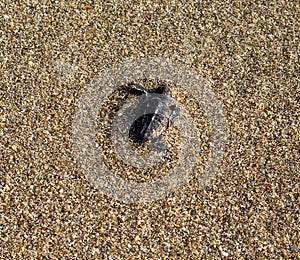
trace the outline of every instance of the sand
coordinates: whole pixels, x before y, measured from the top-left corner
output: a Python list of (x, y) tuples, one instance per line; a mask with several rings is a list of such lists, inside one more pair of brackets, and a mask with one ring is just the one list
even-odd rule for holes
[[(0, 4), (0, 230), (0, 259), (242, 259), (295, 259), (300, 256), (299, 199), (300, 146), (299, 23), (299, 4), (295, 1), (248, 2), (244, 1), (213, 1), (182, 4), (176, 1), (150, 1), (101, 3), (97, 1), (46, 1), (42, 3), (35, 1), (12, 2), (3, 0)], [(81, 95), (89, 84), (100, 78), (98, 74), (122, 62), (143, 58), (172, 59), (183, 64), (207, 82), (221, 105), (225, 121), (227, 138), (222, 162), (213, 179), (205, 186), (199, 185), (198, 178), (202, 174), (209, 152), (207, 146), (210, 138), (208, 121), (196, 98), (183, 86), (173, 87), (175, 97), (193, 116), (201, 137), (202, 153), (190, 179), (162, 198), (151, 202), (128, 203), (111, 197), (91, 184), (77, 159), (73, 146), (73, 120)], [(112, 173), (133, 182), (145, 183), (163, 177), (176, 163), (178, 131), (171, 127), (165, 135), (170, 149), (169, 157), (164, 158), (158, 167), (142, 172), (118, 159), (106, 135), (112, 111), (113, 96), (108, 96), (108, 103), (100, 108), (109, 116), (98, 118), (97, 133), (99, 151)]]

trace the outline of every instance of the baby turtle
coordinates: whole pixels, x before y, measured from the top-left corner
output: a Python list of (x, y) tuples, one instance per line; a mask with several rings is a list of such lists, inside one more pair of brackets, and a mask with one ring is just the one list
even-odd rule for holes
[[(171, 90), (164, 85), (162, 85), (155, 89), (151, 90), (147, 90), (142, 86), (134, 83), (128, 85), (129, 88), (141, 94), (146, 95), (144, 101), (139, 103), (136, 109), (140, 110), (142, 115), (134, 121), (130, 128), (129, 134), (129, 138), (135, 142), (140, 144), (150, 140), (151, 144), (150, 149), (153, 150), (164, 150), (164, 145), (161, 141), (161, 136), (164, 131), (169, 127), (171, 123), (179, 114), (179, 110), (176, 106), (171, 104)], [(149, 113), (149, 107), (152, 112), (154, 113)]]

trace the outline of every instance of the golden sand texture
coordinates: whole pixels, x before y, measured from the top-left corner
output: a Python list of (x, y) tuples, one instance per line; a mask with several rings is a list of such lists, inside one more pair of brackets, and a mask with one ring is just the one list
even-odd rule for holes
[[(299, 200), (300, 144), (299, 139), (300, 123), (299, 46), (299, 3), (295, 1), (187, 1), (183, 4), (179, 1), (43, 1), (4, 1), (0, 2), (0, 259), (255, 259), (295, 259), (300, 256)], [(141, 57), (165, 57), (182, 62), (212, 84), (215, 95), (222, 104), (227, 126), (227, 145), (222, 165), (214, 180), (204, 188), (199, 187), (194, 178), (163, 199), (151, 203), (127, 204), (107, 197), (89, 183), (75, 159), (72, 147), (72, 117), (83, 89), (96, 78), (100, 72), (120, 62)], [(119, 168), (114, 172), (132, 180), (147, 180), (159, 176), (154, 172), (140, 176), (134, 169), (128, 167), (125, 176)], [(200, 123), (206, 121), (192, 96), (190, 102), (185, 102)], [(105, 149), (107, 160), (115, 160)], [(176, 134), (169, 131), (168, 136), (176, 139)]]

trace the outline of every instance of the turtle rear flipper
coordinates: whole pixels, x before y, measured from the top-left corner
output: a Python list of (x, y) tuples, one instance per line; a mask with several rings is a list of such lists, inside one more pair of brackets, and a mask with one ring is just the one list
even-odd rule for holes
[(162, 152), (166, 150), (166, 146), (165, 145), (162, 141), (162, 136), (159, 136), (158, 138), (151, 140), (150, 145), (149, 143), (149, 147), (150, 151), (158, 152)]

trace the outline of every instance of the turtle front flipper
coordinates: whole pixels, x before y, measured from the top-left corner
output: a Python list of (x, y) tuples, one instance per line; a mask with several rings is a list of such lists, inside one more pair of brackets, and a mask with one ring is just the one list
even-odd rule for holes
[(134, 83), (130, 83), (129, 85), (128, 83), (128, 87), (133, 90), (140, 92), (144, 94), (148, 94), (150, 92), (142, 86)]
[(171, 127), (174, 123), (176, 119), (180, 116), (180, 110), (181, 112), (180, 108), (175, 105), (172, 105), (168, 108), (171, 110), (171, 114), (170, 114), (168, 126)]

